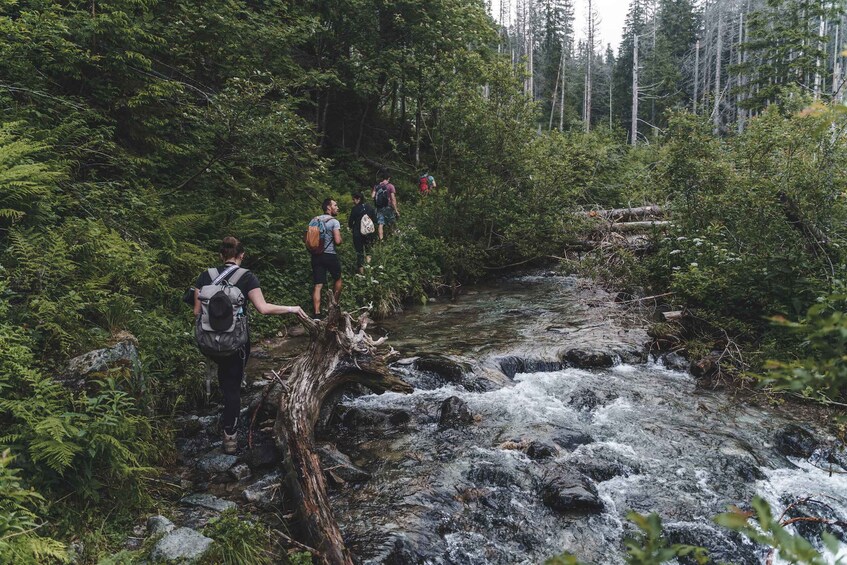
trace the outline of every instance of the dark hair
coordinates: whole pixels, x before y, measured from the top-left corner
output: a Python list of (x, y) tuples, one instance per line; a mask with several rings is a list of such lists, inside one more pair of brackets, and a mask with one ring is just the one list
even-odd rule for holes
[(244, 253), (244, 246), (238, 239), (232, 236), (228, 236), (223, 239), (220, 248), (220, 253), (223, 259), (233, 259)]
[(389, 170), (380, 170), (379, 175), (378, 175), (380, 180), (390, 179), (391, 175)]
[(331, 197), (327, 197), (323, 202), (322, 205), (322, 209), (325, 213), (329, 211), (328, 210), (333, 200)]
[(358, 192), (353, 193), (352, 198), (357, 200), (361, 202), (364, 201), (364, 197), (362, 192), (360, 191), (356, 191)]

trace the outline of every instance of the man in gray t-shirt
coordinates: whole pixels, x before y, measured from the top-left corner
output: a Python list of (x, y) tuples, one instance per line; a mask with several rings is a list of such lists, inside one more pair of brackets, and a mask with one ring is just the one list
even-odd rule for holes
[(319, 217), (326, 227), (322, 241), (324, 251), (319, 254), (312, 254), (311, 261), (314, 288), (312, 294), (314, 310), (314, 317), (317, 319), (321, 318), (321, 293), (323, 286), (327, 281), (327, 271), (334, 278), (333, 290), (335, 301), (339, 301), (342, 285), (340, 262), (336, 250), (336, 246), (341, 244), (340, 223), (336, 218), (338, 211), (337, 202), (330, 198), (326, 198), (323, 203), (324, 214)]

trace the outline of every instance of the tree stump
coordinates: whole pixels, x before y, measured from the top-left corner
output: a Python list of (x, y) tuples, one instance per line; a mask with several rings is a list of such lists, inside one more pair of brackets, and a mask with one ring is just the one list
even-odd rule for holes
[(386, 339), (373, 340), (367, 333), (368, 317), (366, 312), (355, 321), (349, 313), (342, 313), (336, 304), (331, 304), (327, 319), (319, 322), (309, 320), (304, 322), (312, 340), (307, 350), (295, 362), (285, 383), (275, 424), (276, 439), (284, 458), (284, 487), (296, 506), (296, 522), (298, 537), (317, 551), (316, 559), (323, 563), (353, 565), (352, 557), (344, 542), (329, 502), (325, 481), (314, 440), (314, 430), (324, 398), (339, 386), (349, 382), (359, 383), (377, 392), (392, 391), (408, 393), (413, 390), (409, 384), (390, 373), (385, 360), (391, 354), (381, 354), (376, 350)]

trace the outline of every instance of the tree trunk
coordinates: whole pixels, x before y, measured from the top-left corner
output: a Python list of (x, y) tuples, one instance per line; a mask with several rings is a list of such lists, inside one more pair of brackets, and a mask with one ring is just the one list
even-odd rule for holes
[(631, 140), (631, 145), (635, 146), (637, 144), (638, 126), (638, 36), (637, 34), (633, 36), (633, 43), (632, 94), (632, 107)]
[(296, 523), (301, 539), (318, 551), (317, 560), (325, 565), (353, 565), (352, 557), (344, 542), (330, 505), (325, 479), (315, 447), (313, 432), (324, 398), (337, 387), (349, 382), (357, 382), (378, 392), (389, 390), (409, 393), (412, 387), (389, 372), (385, 357), (376, 350), (385, 339), (372, 340), (366, 332), (368, 320), (365, 313), (356, 321), (347, 313), (341, 313), (337, 304), (331, 304), (328, 319), (323, 322), (304, 321), (311, 336), (310, 347), (294, 363), (282, 393), (275, 425), (277, 442), (282, 451), (285, 470), (284, 484), (296, 507)]

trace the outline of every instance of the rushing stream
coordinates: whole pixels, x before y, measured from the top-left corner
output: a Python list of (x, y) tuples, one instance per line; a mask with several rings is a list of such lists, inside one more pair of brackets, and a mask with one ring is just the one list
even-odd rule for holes
[[(472, 292), (454, 303), (439, 302), (411, 310), (386, 322), (380, 329), (402, 356), (392, 367), (417, 389), (411, 394), (347, 395), (324, 420), (320, 433), (371, 475), (369, 480), (333, 490), (333, 505), (351, 549), (363, 563), (538, 563), (565, 550), (594, 563), (623, 563), (623, 539), (635, 530), (625, 517), (629, 510), (661, 515), (670, 541), (707, 546), (716, 562), (762, 563), (766, 551), (738, 535), (716, 526), (710, 519), (731, 504), (747, 509), (753, 496), (759, 493), (779, 512), (798, 497), (813, 495), (827, 505), (797, 507), (796, 511), (847, 521), (847, 476), (837, 464), (832, 475), (821, 468), (827, 438), (818, 430), (794, 419), (791, 410), (750, 405), (723, 392), (699, 389), (690, 375), (645, 357), (643, 323), (626, 327), (602, 293), (579, 288), (575, 279), (556, 276), (525, 276)], [(818, 447), (812, 457), (791, 457), (777, 444), (794, 423), (814, 432)], [(443, 402), (453, 396), (464, 402), (473, 417), (440, 424)], [(594, 352), (593, 365), (608, 365), (600, 353), (611, 353), (616, 364), (600, 368), (574, 368), (570, 349)], [(820, 525), (810, 523), (803, 532), (819, 544)], [(845, 542), (844, 530), (834, 531)]]

